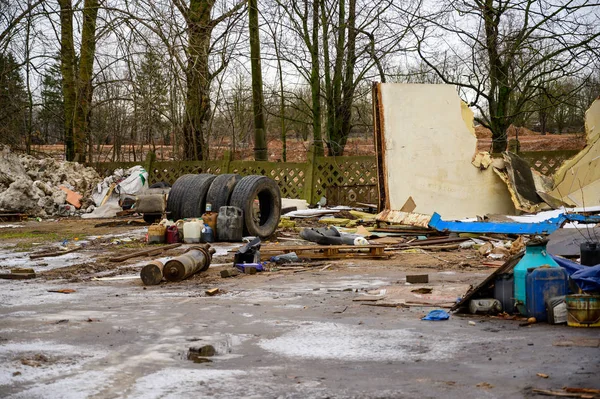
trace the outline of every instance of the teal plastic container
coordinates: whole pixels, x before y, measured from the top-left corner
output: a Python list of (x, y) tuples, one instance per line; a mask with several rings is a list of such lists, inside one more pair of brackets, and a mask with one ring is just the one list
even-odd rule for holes
[(527, 315), (527, 273), (528, 269), (535, 268), (542, 266), (559, 267), (559, 266), (546, 251), (547, 240), (541, 241), (532, 241), (526, 245), (525, 254), (521, 260), (517, 264), (513, 270), (514, 276), (514, 292), (517, 310), (523, 315)]

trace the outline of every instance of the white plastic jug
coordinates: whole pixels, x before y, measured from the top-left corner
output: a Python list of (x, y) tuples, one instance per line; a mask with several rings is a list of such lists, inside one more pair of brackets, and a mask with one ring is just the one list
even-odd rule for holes
[(185, 243), (200, 243), (201, 231), (203, 226), (203, 222), (197, 219), (193, 219), (189, 221), (185, 221), (183, 228), (183, 238)]

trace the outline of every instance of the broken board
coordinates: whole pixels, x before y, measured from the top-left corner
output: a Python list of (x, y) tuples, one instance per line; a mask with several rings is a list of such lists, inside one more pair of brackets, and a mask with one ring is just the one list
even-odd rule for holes
[(261, 260), (267, 260), (271, 257), (283, 253), (295, 252), (300, 258), (315, 259), (335, 259), (354, 258), (359, 257), (373, 259), (387, 259), (392, 256), (384, 252), (387, 245), (363, 245), (359, 246), (347, 245), (308, 245), (304, 246), (265, 246), (260, 248)]

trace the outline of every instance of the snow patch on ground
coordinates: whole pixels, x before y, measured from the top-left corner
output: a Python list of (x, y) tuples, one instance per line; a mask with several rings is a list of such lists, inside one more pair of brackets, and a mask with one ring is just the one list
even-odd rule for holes
[[(0, 346), (0, 391), (6, 392), (8, 386), (17, 386), (24, 390), (7, 397), (12, 398), (49, 398), (53, 392), (62, 398), (80, 398), (95, 393), (94, 385), (89, 383), (90, 377), (88, 372), (81, 373), (81, 368), (90, 362), (104, 357), (107, 353), (88, 347), (75, 346), (40, 340), (41, 341), (18, 343), (8, 343)], [(38, 367), (22, 364), (20, 359), (31, 359), (39, 353), (47, 358), (47, 362), (41, 361)], [(95, 381), (102, 376), (102, 372), (93, 372)], [(78, 375), (71, 375), (76, 371)]]
[(259, 346), (268, 351), (286, 357), (329, 360), (352, 361), (412, 361), (441, 360), (450, 359), (468, 343), (473, 344), (473, 339), (461, 339), (454, 336), (443, 339), (429, 339), (410, 329), (382, 330), (376, 330), (358, 326), (352, 326), (330, 323), (312, 323), (308, 325), (301, 325), (293, 330), (273, 339), (264, 339), (258, 342)]

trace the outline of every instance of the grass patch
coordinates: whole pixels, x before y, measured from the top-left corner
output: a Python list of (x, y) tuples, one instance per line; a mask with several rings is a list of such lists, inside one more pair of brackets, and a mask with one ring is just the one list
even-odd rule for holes
[(65, 239), (71, 240), (79, 235), (78, 234), (65, 232), (57, 233), (59, 232), (50, 232), (38, 231), (35, 230), (31, 231), (0, 231), (0, 240), (22, 239), (25, 240), (52, 241), (62, 241)]

